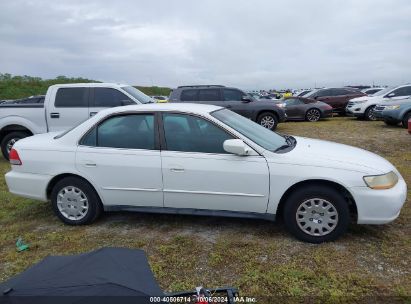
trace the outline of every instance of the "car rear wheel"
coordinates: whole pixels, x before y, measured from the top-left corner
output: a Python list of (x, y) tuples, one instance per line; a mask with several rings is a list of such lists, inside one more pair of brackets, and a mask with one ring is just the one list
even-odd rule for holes
[(12, 132), (6, 135), (1, 142), (1, 147), (2, 153), (5, 159), (9, 160), (9, 154), (13, 146), (17, 141), (26, 137), (30, 136), (29, 134), (24, 132), (16, 131), (17, 132)]
[(404, 128), (408, 128), (408, 120), (411, 119), (411, 112), (405, 114), (403, 119), (402, 121), (402, 125)]
[(349, 209), (347, 203), (338, 191), (330, 187), (322, 186), (311, 186), (298, 189), (291, 194), (287, 200), (284, 207), (284, 223), (288, 231), (299, 240), (312, 243), (320, 243), (334, 240), (341, 236), (347, 229), (349, 224)]
[(375, 106), (371, 106), (366, 109), (365, 113), (364, 117), (365, 115), (366, 120), (374, 121), (378, 118), (375, 117), (374, 110)]
[(276, 128), (278, 123), (278, 119), (276, 115), (270, 112), (264, 112), (258, 116), (257, 123), (266, 128), (274, 131)]
[(321, 112), (317, 109), (313, 108), (314, 109), (309, 109), (306, 114), (306, 120), (311, 122), (315, 122), (319, 120), (320, 120), (321, 116)]
[(93, 187), (87, 182), (79, 178), (73, 177), (67, 177), (58, 182), (53, 188), (51, 194), (51, 201), (55, 214), (65, 223), (71, 225), (80, 225), (89, 224), (95, 221), (102, 212), (102, 206), (99, 198)]

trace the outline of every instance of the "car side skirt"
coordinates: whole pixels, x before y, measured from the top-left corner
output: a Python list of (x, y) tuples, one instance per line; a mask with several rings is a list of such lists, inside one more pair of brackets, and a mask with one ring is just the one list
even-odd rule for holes
[(242, 212), (222, 210), (195, 209), (191, 208), (183, 208), (161, 207), (146, 207), (123, 205), (104, 205), (104, 211), (112, 212), (113, 211), (126, 211), (131, 212), (152, 213), (169, 214), (188, 215), (222, 217), (241, 218), (256, 219), (260, 219), (275, 222), (275, 214), (267, 213)]

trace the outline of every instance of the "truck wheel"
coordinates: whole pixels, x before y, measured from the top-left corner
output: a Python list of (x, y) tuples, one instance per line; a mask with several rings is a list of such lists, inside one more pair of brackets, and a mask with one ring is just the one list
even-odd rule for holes
[(257, 123), (264, 127), (273, 131), (276, 129), (278, 123), (278, 119), (275, 114), (274, 114), (270, 112), (263, 112), (263, 113), (259, 115), (257, 119)]
[(58, 182), (53, 188), (50, 197), (55, 214), (65, 223), (71, 225), (80, 225), (89, 224), (95, 221), (102, 212), (102, 205), (98, 195), (92, 186), (88, 182), (76, 177), (67, 177)]
[(283, 215), (284, 217), (284, 223), (288, 231), (299, 240), (312, 243), (321, 243), (335, 240), (347, 230), (350, 219), (348, 205), (339, 192), (332, 188), (320, 185), (315, 185), (298, 189), (291, 194), (285, 203)]
[(367, 108), (364, 115), (366, 120), (375, 121), (376, 119), (375, 115), (374, 114), (374, 110), (375, 106), (371, 106)]
[(403, 119), (402, 121), (402, 125), (404, 128), (408, 128), (408, 120), (411, 119), (411, 112), (405, 114)]
[(12, 132), (6, 135), (1, 142), (1, 147), (2, 153), (5, 159), (9, 160), (9, 154), (14, 144), (19, 140), (26, 137), (31, 136), (27, 133), (25, 132), (15, 131), (17, 132)]

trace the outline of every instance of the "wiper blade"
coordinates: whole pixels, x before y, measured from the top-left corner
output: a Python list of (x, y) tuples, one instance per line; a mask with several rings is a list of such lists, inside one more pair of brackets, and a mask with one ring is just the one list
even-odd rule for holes
[(292, 146), (288, 144), (284, 144), (286, 145), (283, 145), (278, 148), (273, 151), (275, 152), (279, 152), (277, 151), (283, 150)]

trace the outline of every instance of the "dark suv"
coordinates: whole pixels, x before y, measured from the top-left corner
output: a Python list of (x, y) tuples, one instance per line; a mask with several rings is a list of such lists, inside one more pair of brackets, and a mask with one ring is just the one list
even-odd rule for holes
[(195, 86), (181, 86), (171, 92), (168, 102), (198, 103), (215, 105), (227, 108), (235, 112), (256, 122), (269, 129), (274, 130), (279, 122), (285, 121), (286, 115), (284, 110), (279, 107), (271, 100), (257, 100), (239, 89), (217, 85), (199, 85)]
[(333, 112), (340, 114), (344, 114), (346, 113), (345, 109), (350, 99), (358, 97), (365, 96), (366, 94), (362, 92), (352, 88), (327, 88), (323, 89), (314, 90), (303, 97), (314, 99), (329, 104), (333, 108)]

